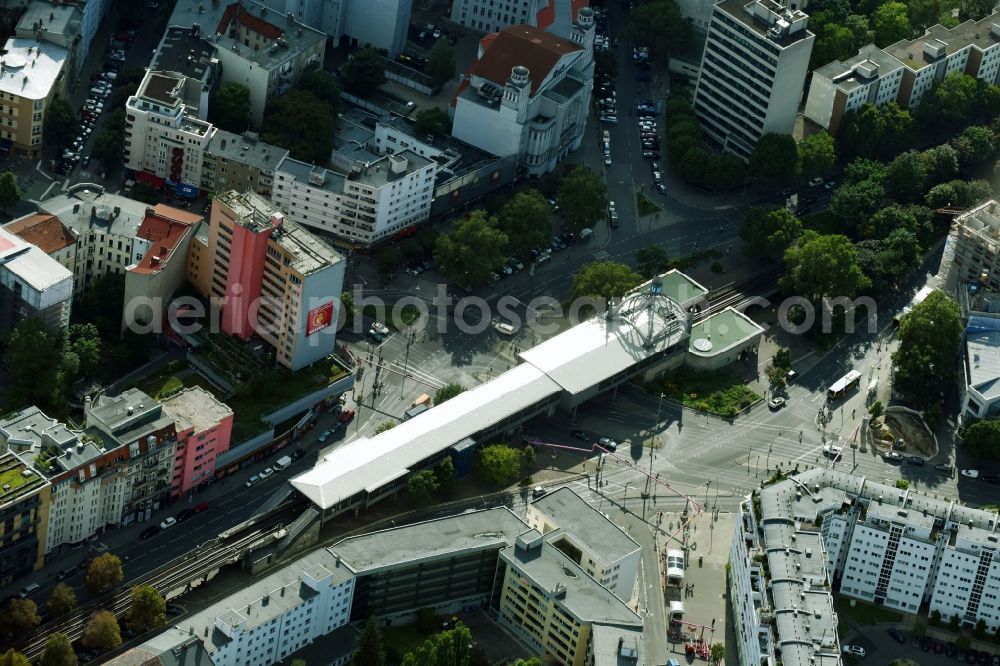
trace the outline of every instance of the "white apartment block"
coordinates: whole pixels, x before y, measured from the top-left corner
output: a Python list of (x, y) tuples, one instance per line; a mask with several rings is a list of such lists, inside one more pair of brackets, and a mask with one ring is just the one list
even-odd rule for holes
[(451, 7), (450, 17), (453, 22), (472, 29), (489, 33), (499, 31), (506, 27), (522, 24), (538, 26), (537, 16), (544, 0), (456, 0)]
[[(783, 642), (778, 605), (772, 601), (774, 586), (792, 570), (808, 591), (820, 589), (830, 597), (828, 582), (840, 577), (840, 594), (909, 613), (916, 613), (925, 603), (931, 612), (938, 611), (945, 621), (956, 615), (963, 626), (973, 627), (982, 619), (990, 633), (1000, 630), (1000, 582), (998, 514), (962, 506), (955, 501), (939, 499), (839, 471), (816, 468), (763, 489), (744, 505), (731, 552), (732, 576), (731, 592), (742, 664), (756, 664), (769, 655), (769, 646)], [(823, 578), (805, 576), (810, 554), (822, 553)], [(792, 569), (776, 561), (795, 556), (796, 551), (801, 551)], [(782, 663), (790, 664), (787, 647), (781, 646)], [(819, 537), (811, 542), (804, 532)], [(762, 566), (766, 556), (769, 567)]]
[(36, 317), (42, 320), (51, 331), (62, 333), (68, 328), (71, 309), (74, 281), (71, 272), (36, 246), (24, 240), (8, 230), (0, 230), (0, 335), (7, 335), (20, 320), (30, 317)]
[(593, 10), (586, 7), (579, 10), (568, 39), (544, 30), (523, 24), (505, 28), (492, 38), (481, 42), (477, 59), (470, 67), (453, 100), (453, 137), (496, 156), (516, 155), (519, 163), (530, 175), (540, 175), (552, 170), (565, 157), (581, 145), (586, 127), (593, 84), (593, 43), (594, 35)]
[(363, 2), (356, 0), (263, 0), (270, 9), (283, 14), (291, 14), (297, 22), (325, 33), (336, 43), (343, 40), (351, 46), (368, 45), (387, 50), (391, 59), (405, 50), (413, 0), (380, 0), (376, 2)]
[(354, 246), (369, 246), (428, 219), (433, 198), (437, 163), (406, 149), (377, 159), (345, 174), (285, 157), (274, 171), (272, 202), (294, 221), (313, 230), (325, 231)]
[(600, 515), (595, 516), (594, 509), (568, 488), (561, 488), (529, 504), (526, 520), (527, 524), (544, 536), (557, 529), (564, 530), (563, 538), (581, 553), (578, 563), (587, 574), (612, 591), (620, 599), (627, 602), (631, 598), (638, 573), (641, 547), (617, 525)]
[(81, 55), (81, 59), (87, 60), (94, 44), (94, 39), (103, 22), (112, 4), (112, 0), (85, 0), (76, 4), (82, 5), (83, 14), (80, 32), (80, 43), (77, 50)]
[(148, 70), (134, 96), (129, 97), (126, 103), (126, 122), (124, 144), (124, 157), (126, 166), (135, 171), (148, 173), (163, 181), (199, 187), (201, 183), (204, 153), (212, 138), (214, 127), (209, 123), (187, 114), (187, 98), (195, 108), (202, 95), (202, 82), (179, 74)]
[(694, 108), (706, 134), (724, 150), (746, 157), (750, 155), (760, 137), (766, 133), (791, 134), (800, 102), (815, 35), (807, 30), (808, 16), (801, 11), (789, 9), (773, 0), (724, 0), (714, 5), (694, 98)]
[(872, 44), (860, 49), (857, 56), (842, 62), (836, 61), (813, 71), (805, 112), (805, 116), (831, 133), (836, 133), (845, 113), (858, 110), (867, 103), (878, 107), (897, 100), (903, 80), (906, 67), (894, 57)]

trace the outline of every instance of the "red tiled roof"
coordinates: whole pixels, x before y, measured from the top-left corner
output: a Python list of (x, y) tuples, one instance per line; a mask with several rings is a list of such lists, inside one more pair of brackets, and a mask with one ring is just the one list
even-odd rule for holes
[(233, 20), (237, 21), (247, 28), (272, 40), (281, 37), (285, 31), (260, 17), (253, 14), (251, 10), (243, 7), (238, 1), (227, 6), (215, 32), (223, 34), (227, 34)]
[(526, 67), (530, 72), (532, 96), (536, 93), (539, 86), (563, 56), (583, 48), (579, 45), (535, 27), (527, 25), (518, 25), (504, 28), (495, 38), (481, 58), (470, 67), (470, 72), (498, 85), (504, 85), (509, 78), (513, 67), (520, 65)]
[(38, 247), (48, 255), (77, 243), (76, 239), (65, 225), (56, 216), (47, 214), (35, 214), (13, 222), (5, 226), (6, 230), (18, 236), (22, 239)]
[(150, 246), (144, 257), (131, 271), (141, 274), (148, 274), (158, 272), (193, 224), (202, 218), (198, 216), (161, 204), (148, 211), (135, 236), (151, 241)]

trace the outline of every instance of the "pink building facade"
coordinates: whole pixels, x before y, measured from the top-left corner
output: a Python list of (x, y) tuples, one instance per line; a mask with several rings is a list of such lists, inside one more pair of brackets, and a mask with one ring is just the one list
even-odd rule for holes
[(213, 479), (217, 457), (230, 448), (234, 415), (232, 409), (218, 400), (209, 392), (200, 387), (189, 387), (161, 401), (164, 412), (175, 421), (178, 441), (174, 460), (171, 495), (176, 497), (184, 494)]
[(281, 213), (275, 213), (269, 225), (262, 225), (256, 220), (249, 224), (234, 224), (231, 239), (232, 244), (229, 256), (229, 267), (226, 283), (226, 306), (223, 310), (221, 324), (223, 332), (245, 340), (249, 339), (255, 332), (255, 325), (265, 270), (265, 262), (269, 239), (273, 229), (282, 223)]

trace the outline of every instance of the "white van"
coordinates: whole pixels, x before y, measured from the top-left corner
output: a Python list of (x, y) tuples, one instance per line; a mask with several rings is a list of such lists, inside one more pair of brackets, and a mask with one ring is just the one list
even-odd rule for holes
[(494, 330), (503, 335), (513, 335), (515, 331), (514, 327), (510, 323), (504, 322), (497, 322), (493, 324)]
[(585, 240), (589, 239), (592, 235), (592, 229), (588, 228), (584, 228), (579, 232), (578, 236), (580, 240)]
[(275, 471), (281, 471), (289, 467), (292, 462), (291, 457), (287, 456), (283, 456), (276, 461), (273, 466)]
[(25, 599), (31, 596), (40, 590), (41, 586), (37, 583), (33, 582), (23, 587), (19, 595), (20, 599)]

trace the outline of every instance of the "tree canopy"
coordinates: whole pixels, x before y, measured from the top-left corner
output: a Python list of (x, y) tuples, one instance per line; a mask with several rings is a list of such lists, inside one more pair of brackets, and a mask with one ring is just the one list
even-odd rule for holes
[(836, 162), (836, 146), (833, 138), (827, 131), (821, 131), (803, 138), (797, 147), (799, 167), (801, 175), (806, 178), (812, 178), (825, 175), (831, 171)]
[(8, 337), (4, 359), (7, 371), (14, 383), (8, 390), (8, 400), (10, 404), (36, 404), (42, 406), (52, 405), (60, 400), (62, 392), (62, 379), (59, 363), (53, 360), (61, 358), (62, 342), (60, 336), (50, 330), (41, 319), (34, 317), (27, 317), (16, 324)]
[(962, 326), (959, 305), (941, 291), (934, 291), (900, 320), (898, 335), (899, 345), (892, 357), (894, 367), (893, 388), (922, 410), (939, 404), (946, 392), (953, 388), (957, 379), (956, 366), (956, 356), (962, 335)]
[(250, 129), (252, 108), (250, 88), (235, 81), (231, 81), (221, 86), (210, 106), (210, 115), (214, 125), (224, 130), (238, 134), (242, 134)]
[(460, 622), (454, 628), (437, 633), (427, 640), (413, 651), (405, 654), (401, 662), (402, 666), (475, 666), (475, 646), (470, 629)]
[(38, 614), (36, 604), (30, 599), (23, 599), (15, 597), (9, 601), (0, 617), (0, 629), (7, 634), (27, 634), (34, 630), (40, 623), (40, 618)]
[(368, 48), (363, 48), (354, 52), (348, 61), (341, 68), (345, 90), (351, 93), (363, 97), (367, 97), (377, 92), (378, 88), (386, 82), (385, 73), (385, 60), (373, 50)]
[(117, 108), (105, 117), (102, 127), (93, 144), (91, 151), (93, 157), (99, 160), (108, 168), (114, 168), (121, 163), (124, 140), (124, 134), (126, 119), (124, 108)]
[(603, 180), (595, 171), (583, 166), (576, 166), (566, 175), (558, 191), (558, 197), (564, 222), (571, 231), (577, 232), (606, 217), (608, 201), (606, 188)]
[(107, 651), (115, 649), (120, 646), (122, 642), (119, 625), (115, 616), (111, 611), (102, 610), (95, 613), (84, 630), (81, 642), (87, 647), (100, 651)]
[(642, 282), (642, 276), (636, 273), (627, 265), (615, 262), (605, 261), (586, 264), (573, 276), (573, 294), (575, 298), (595, 298), (609, 300), (620, 298)]
[(759, 139), (749, 160), (749, 169), (754, 178), (762, 182), (772, 184), (783, 184), (788, 183), (796, 177), (798, 168), (798, 149), (794, 139), (789, 134), (766, 133)]
[(821, 235), (812, 230), (807, 230), (785, 253), (786, 274), (780, 282), (785, 289), (818, 305), (823, 297), (852, 297), (870, 285), (870, 281), (863, 273), (858, 265), (854, 247), (846, 236), (836, 234), (830, 235)]
[(46, 144), (52, 143), (61, 146), (68, 145), (72, 140), (77, 120), (77, 116), (72, 106), (62, 97), (55, 95), (45, 108), (44, 133), (44, 139)]
[(489, 444), (481, 449), (477, 469), (478, 473), (484, 482), (494, 486), (507, 485), (519, 477), (522, 469), (522, 458), (519, 450), (504, 444)]
[(306, 68), (295, 86), (299, 89), (311, 92), (316, 98), (330, 106), (335, 115), (340, 106), (340, 85), (334, 76), (316, 66)]
[(977, 421), (966, 428), (962, 440), (963, 446), (969, 454), (978, 459), (987, 460), (1000, 459), (1000, 418), (994, 418)]
[(491, 273), (499, 268), (503, 264), (504, 252), (508, 242), (507, 235), (498, 229), (496, 218), (488, 217), (484, 211), (478, 210), (471, 213), (467, 218), (458, 221), (451, 232), (440, 234), (434, 253), (434, 258), (440, 272), (450, 280), (467, 287), (474, 287), (485, 283)]
[(352, 666), (387, 666), (386, 648), (381, 630), (375, 616), (369, 616), (356, 638), (356, 650), (351, 660)]
[(287, 94), (274, 98), (267, 109), (262, 129), (262, 137), (264, 141), (287, 148), (293, 158), (316, 164), (325, 164), (329, 162), (333, 144), (333, 135), (336, 128), (336, 116), (333, 108), (308, 90), (295, 90)]
[(886, 176), (886, 191), (896, 200), (902, 202), (912, 202), (919, 201), (922, 197), (927, 179), (927, 165), (921, 154), (914, 151), (909, 151), (900, 154), (888, 165)]
[(802, 234), (802, 225), (799, 219), (786, 208), (769, 208), (756, 207), (749, 211), (740, 229), (743, 251), (747, 256), (772, 259), (782, 257), (785, 251)]
[(846, 225), (859, 225), (865, 222), (881, 207), (881, 203), (885, 193), (881, 182), (874, 180), (867, 180), (854, 184), (844, 183), (836, 189), (831, 197), (829, 209), (836, 216)]
[(0, 666), (31, 666), (31, 662), (22, 654), (16, 651), (12, 648), (10, 648), (4, 653), (0, 653)]
[(46, 604), (46, 608), (53, 617), (58, 617), (72, 612), (77, 606), (77, 597), (74, 589), (65, 583), (59, 582), (53, 590)]
[(456, 396), (465, 391), (465, 389), (460, 383), (450, 383), (437, 390), (434, 396), (434, 405), (439, 405)]
[(154, 588), (148, 585), (140, 585), (132, 588), (131, 603), (127, 620), (127, 626), (138, 633), (142, 633), (146, 631), (163, 625), (166, 621), (166, 602), (163, 596)]
[(447, 82), (455, 77), (456, 69), (456, 61), (454, 51), (445, 39), (438, 39), (428, 52), (425, 73), (430, 76), (434, 83), (439, 86)]
[(912, 36), (913, 30), (909, 21), (907, 6), (901, 2), (891, 1), (878, 6), (871, 18), (871, 26), (874, 33), (876, 45), (883, 48), (901, 40), (908, 39)]
[(523, 256), (531, 250), (544, 244), (551, 235), (551, 207), (543, 196), (536, 190), (528, 190), (517, 194), (503, 205), (498, 214), (498, 228), (506, 234), (510, 251)]
[(645, 277), (652, 277), (663, 273), (669, 270), (671, 264), (668, 253), (661, 245), (647, 245), (636, 251), (635, 258), (641, 275)]
[(0, 206), (3, 216), (7, 214), (7, 208), (18, 202), (21, 198), (22, 194), (19, 188), (17, 178), (13, 172), (8, 170), (0, 173)]
[(633, 6), (629, 15), (628, 33), (639, 43), (650, 45), (651, 53), (661, 61), (667, 54), (679, 52), (686, 48), (692, 37), (693, 25), (690, 19), (684, 18), (675, 0), (643, 0)]
[(42, 653), (39, 659), (39, 666), (76, 666), (78, 661), (69, 638), (63, 633), (56, 632), (49, 635)]
[(86, 570), (85, 583), (87, 590), (94, 595), (102, 593), (119, 585), (123, 578), (123, 573), (120, 558), (112, 553), (104, 553), (94, 558)]
[(420, 111), (416, 114), (415, 123), (415, 132), (420, 136), (441, 136), (447, 133), (451, 123), (449, 116), (445, 111), (437, 107), (432, 107)]
[(422, 503), (431, 497), (438, 490), (439, 486), (434, 470), (420, 470), (411, 475), (408, 481), (407, 493), (410, 499), (415, 503)]

